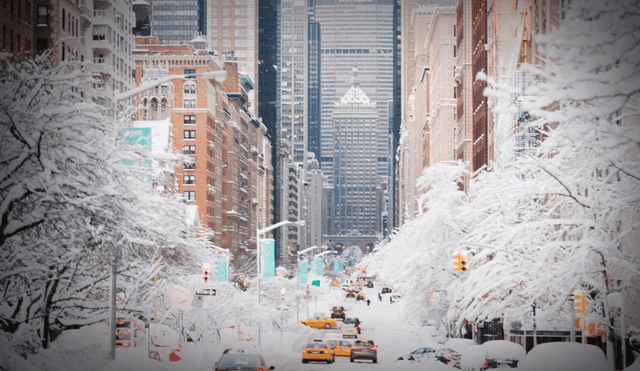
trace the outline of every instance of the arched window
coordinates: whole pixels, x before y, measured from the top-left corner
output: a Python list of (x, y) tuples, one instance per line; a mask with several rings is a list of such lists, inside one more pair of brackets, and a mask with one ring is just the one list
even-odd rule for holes
[(145, 107), (146, 107), (148, 102), (147, 103), (147, 98), (144, 98), (142, 102), (142, 106)]
[(185, 84), (184, 87), (184, 94), (189, 94), (190, 90), (190, 86), (187, 84)]
[(191, 91), (190, 89), (191, 94), (196, 94), (196, 87), (195, 85), (191, 85)]
[(151, 120), (157, 120), (158, 108), (158, 101), (156, 97), (152, 98), (150, 103), (151, 109)]

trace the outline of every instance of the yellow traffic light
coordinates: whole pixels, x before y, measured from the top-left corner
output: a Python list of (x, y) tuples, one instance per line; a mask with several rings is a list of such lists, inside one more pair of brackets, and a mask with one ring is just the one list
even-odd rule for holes
[(457, 253), (453, 255), (453, 269), (455, 272), (466, 271), (467, 271), (467, 261), (466, 256), (465, 256), (461, 253)]

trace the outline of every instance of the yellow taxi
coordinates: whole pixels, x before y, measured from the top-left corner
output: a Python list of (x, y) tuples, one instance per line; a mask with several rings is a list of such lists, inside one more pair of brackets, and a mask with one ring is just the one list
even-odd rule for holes
[(335, 357), (350, 357), (352, 344), (348, 341), (335, 338), (337, 339), (325, 339), (325, 342), (333, 349)]
[(302, 354), (302, 363), (307, 363), (310, 361), (324, 361), (328, 363), (333, 363), (335, 360), (335, 355), (333, 349), (325, 342), (321, 340), (315, 340), (312, 342), (307, 344), (303, 347)]
[(329, 318), (321, 313), (317, 313), (312, 317), (306, 320), (302, 320), (299, 322), (309, 327), (318, 328), (323, 328), (327, 329), (332, 328), (337, 326), (336, 320)]

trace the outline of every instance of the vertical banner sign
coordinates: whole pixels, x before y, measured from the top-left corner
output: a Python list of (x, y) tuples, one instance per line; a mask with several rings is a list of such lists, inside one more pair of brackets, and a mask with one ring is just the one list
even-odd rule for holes
[(324, 265), (323, 258), (320, 258), (316, 259), (316, 271), (317, 275), (322, 276), (324, 272)]
[(226, 282), (228, 279), (227, 265), (227, 261), (225, 260), (217, 260), (217, 282)]
[(275, 278), (275, 240), (261, 240), (262, 270), (263, 274), (263, 278)]
[(299, 260), (298, 265), (299, 283), (303, 285), (307, 284), (308, 274), (308, 262), (306, 261), (300, 261)]

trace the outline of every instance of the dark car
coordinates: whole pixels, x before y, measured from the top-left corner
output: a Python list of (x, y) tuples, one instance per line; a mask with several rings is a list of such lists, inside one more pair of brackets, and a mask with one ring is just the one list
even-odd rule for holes
[(389, 293), (393, 292), (392, 291), (391, 289), (387, 287), (383, 287), (381, 291), (382, 294)]
[(366, 285), (366, 287), (371, 288), (375, 287), (374, 286), (373, 282), (372, 281), (368, 281)]
[(377, 363), (377, 348), (372, 340), (355, 340), (354, 346), (353, 344), (351, 348), (350, 362), (353, 362), (357, 359), (365, 359), (370, 360), (374, 363)]
[(352, 325), (357, 328), (359, 335), (361, 332), (361, 323), (358, 317), (349, 317), (348, 318), (344, 318), (344, 324), (347, 325)]
[(356, 291), (353, 289), (349, 289), (347, 290), (346, 291), (346, 295), (347, 299), (349, 297), (355, 297), (356, 295)]
[(243, 371), (274, 370), (275, 366), (268, 366), (262, 356), (259, 354), (240, 353), (238, 354), (231, 354), (223, 355), (218, 362), (215, 363), (214, 367), (214, 371), (226, 371), (230, 370), (239, 371)]
[(331, 310), (331, 318), (340, 318), (344, 320), (346, 316), (346, 311), (344, 307), (340, 306), (334, 306)]

